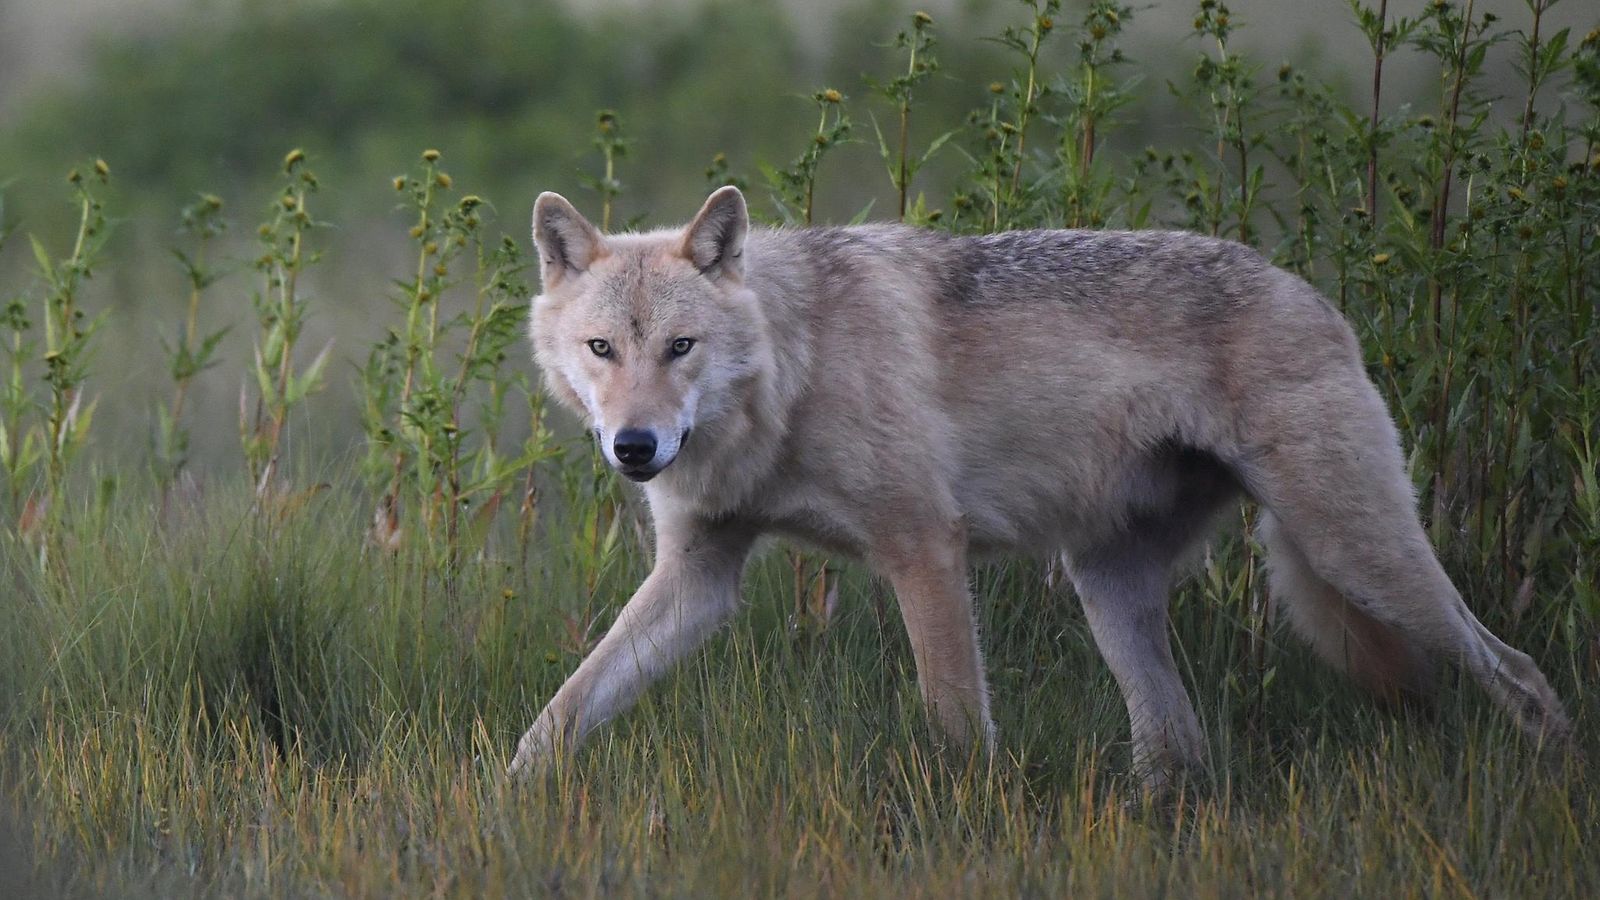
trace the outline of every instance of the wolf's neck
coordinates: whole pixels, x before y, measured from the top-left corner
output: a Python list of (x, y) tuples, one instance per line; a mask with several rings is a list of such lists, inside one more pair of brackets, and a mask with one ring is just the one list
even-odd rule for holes
[(794, 231), (753, 229), (746, 243), (746, 281), (758, 299), (773, 362), (771, 409), (781, 412), (785, 420), (805, 385), (809, 384), (815, 344), (819, 334), (815, 299), (823, 288), (822, 280), (826, 275), (806, 255), (791, 245)]

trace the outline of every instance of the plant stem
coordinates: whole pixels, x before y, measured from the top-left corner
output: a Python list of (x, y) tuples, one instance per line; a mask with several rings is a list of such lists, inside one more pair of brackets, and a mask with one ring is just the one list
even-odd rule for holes
[(910, 172), (908, 155), (909, 151), (909, 123), (911, 108), (911, 86), (909, 81), (916, 73), (917, 43), (915, 38), (911, 45), (907, 70), (908, 81), (899, 110), (899, 162), (897, 182), (898, 194), (898, 219), (904, 223), (907, 209)]
[(1368, 138), (1367, 199), (1366, 208), (1371, 226), (1376, 232), (1377, 224), (1377, 194), (1379, 165), (1378, 136), (1383, 65), (1386, 53), (1387, 0), (1380, 0), (1378, 29), (1374, 44), (1374, 62), (1372, 84), (1372, 105), (1369, 121)]
[(1534, 112), (1535, 99), (1543, 77), (1538, 55), (1542, 15), (1549, 5), (1549, 0), (1532, 0), (1533, 23), (1527, 50), (1529, 87), (1521, 120), (1521, 143), (1526, 147)]
[(1028, 55), (1027, 76), (1021, 104), (1018, 111), (1017, 130), (1017, 140), (1014, 152), (1015, 158), (1009, 190), (1010, 197), (1014, 201), (1019, 190), (1022, 170), (1025, 157), (1025, 146), (1027, 130), (1030, 120), (1037, 89), (1037, 63), (1041, 45), (1047, 30), (1040, 17), (1036, 15), (1032, 31), (1032, 40)]

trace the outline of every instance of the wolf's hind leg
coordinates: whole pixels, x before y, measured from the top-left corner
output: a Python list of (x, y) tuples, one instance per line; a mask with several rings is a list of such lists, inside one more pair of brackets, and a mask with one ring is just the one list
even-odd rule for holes
[(1129, 549), (1092, 555), (1072, 560), (1072, 578), (1100, 653), (1123, 693), (1131, 723), (1134, 769), (1148, 789), (1159, 792), (1168, 789), (1183, 772), (1198, 769), (1202, 761), (1203, 739), (1198, 719), (1181, 680), (1170, 646), (1168, 609), (1169, 595), (1169, 567), (1162, 555)]
[[(1561, 738), (1570, 734), (1570, 723), (1559, 700), (1530, 657), (1502, 643), (1470, 612), (1438, 561), (1415, 513), (1415, 502), (1394, 428), (1376, 390), (1353, 361), (1350, 371), (1327, 371), (1321, 378), (1267, 394), (1252, 406), (1262, 440), (1239, 467), (1247, 487), (1275, 516), (1282, 531), (1275, 550), (1288, 549), (1292, 571), (1302, 567), (1338, 592), (1371, 628), (1370, 636), (1399, 648), (1416, 648), (1460, 663), (1530, 735)], [(1349, 664), (1368, 668), (1357, 676), (1404, 682), (1417, 670), (1414, 660), (1397, 661), (1358, 651)]]

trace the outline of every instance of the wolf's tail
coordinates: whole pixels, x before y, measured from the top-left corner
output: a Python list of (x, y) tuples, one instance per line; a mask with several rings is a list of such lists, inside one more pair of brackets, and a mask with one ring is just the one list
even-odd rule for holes
[(1258, 533), (1268, 550), (1269, 586), (1277, 613), (1286, 616), (1293, 631), (1308, 642), (1319, 657), (1380, 697), (1392, 701), (1425, 697), (1433, 691), (1433, 664), (1427, 653), (1405, 634), (1365, 613), (1314, 572), (1305, 555), (1270, 513), (1263, 512)]

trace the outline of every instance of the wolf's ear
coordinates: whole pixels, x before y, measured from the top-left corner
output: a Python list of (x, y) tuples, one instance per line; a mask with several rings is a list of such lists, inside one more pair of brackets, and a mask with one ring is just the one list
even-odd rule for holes
[(682, 254), (708, 277), (714, 279), (729, 275), (736, 279), (743, 276), (743, 250), (749, 224), (746, 202), (738, 188), (730, 185), (719, 189), (711, 195), (685, 231)]
[(541, 280), (545, 288), (549, 289), (566, 277), (583, 272), (607, 253), (603, 235), (562, 196), (553, 192), (544, 192), (537, 198), (534, 208), (532, 228), (533, 237), (540, 259)]

